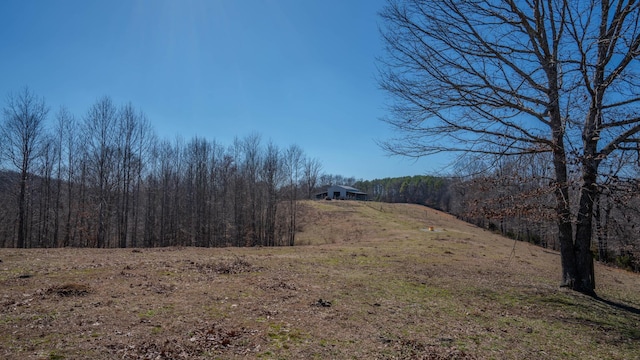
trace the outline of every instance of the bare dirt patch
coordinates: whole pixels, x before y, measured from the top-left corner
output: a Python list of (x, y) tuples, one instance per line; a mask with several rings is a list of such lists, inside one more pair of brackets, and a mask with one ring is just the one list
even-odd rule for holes
[[(0, 257), (0, 359), (212, 359), (225, 358), (299, 359), (303, 358), (332, 359), (515, 359), (530, 358), (633, 359), (640, 353), (640, 279), (633, 273), (597, 266), (599, 300), (557, 288), (560, 260), (556, 253), (508, 240), (454, 219), (448, 215), (418, 206), (333, 201), (304, 203), (307, 215), (301, 219), (301, 246), (277, 248), (233, 248), (215, 249), (187, 248), (139, 249), (1, 249)], [(432, 225), (440, 231), (422, 231)]]
[(86, 285), (74, 283), (66, 284), (49, 288), (46, 292), (48, 294), (53, 294), (64, 297), (71, 296), (85, 296), (91, 292), (91, 288)]

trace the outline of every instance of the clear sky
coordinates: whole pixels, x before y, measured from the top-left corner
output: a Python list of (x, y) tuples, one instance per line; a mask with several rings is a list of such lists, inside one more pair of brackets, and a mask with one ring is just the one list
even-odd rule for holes
[(173, 139), (177, 135), (189, 139), (197, 135), (229, 145), (233, 139), (258, 132), (265, 143), (271, 140), (282, 148), (297, 143), (308, 156), (317, 158), (323, 163), (323, 172), (365, 179), (436, 173), (445, 165), (437, 159), (413, 160), (387, 156), (374, 142), (389, 137), (390, 128), (379, 119), (385, 115), (386, 94), (379, 90), (376, 80), (376, 56), (383, 55), (383, 47), (378, 29), (378, 13), (385, 0), (3, 0), (0, 4), (0, 98), (4, 107), (6, 95), (27, 86), (50, 105), (51, 118), (62, 104), (80, 119), (98, 98), (108, 95), (119, 105), (129, 102), (146, 114), (154, 129), (161, 138)]

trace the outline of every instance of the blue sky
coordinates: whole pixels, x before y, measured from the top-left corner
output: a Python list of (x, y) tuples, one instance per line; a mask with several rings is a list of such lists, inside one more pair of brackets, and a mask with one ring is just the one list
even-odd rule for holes
[(387, 156), (374, 141), (390, 137), (390, 128), (378, 119), (385, 115), (386, 96), (376, 84), (376, 57), (384, 54), (378, 28), (378, 13), (385, 0), (30, 0), (1, 0), (0, 8), (0, 99), (26, 86), (45, 99), (53, 115), (62, 104), (81, 118), (98, 98), (108, 95), (118, 104), (130, 102), (145, 113), (159, 137), (173, 139), (177, 135), (189, 139), (197, 135), (229, 145), (233, 139), (258, 132), (265, 143), (271, 140), (282, 148), (296, 143), (310, 156), (322, 161), (324, 172), (365, 179), (436, 173), (445, 165), (441, 159), (414, 160)]

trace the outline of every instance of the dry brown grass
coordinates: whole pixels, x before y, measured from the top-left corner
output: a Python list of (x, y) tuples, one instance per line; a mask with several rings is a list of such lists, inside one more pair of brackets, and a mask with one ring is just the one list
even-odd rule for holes
[(66, 249), (0, 250), (0, 359), (213, 359), (222, 358), (305, 359), (518, 359), (530, 358), (563, 359), (631, 359), (640, 357), (640, 280), (637, 275), (615, 269), (597, 266), (598, 300), (558, 288), (559, 256), (553, 252), (511, 241), (431, 209), (410, 205), (334, 201), (304, 202), (298, 246), (282, 248), (236, 248), (214, 249), (188, 248), (139, 249)]

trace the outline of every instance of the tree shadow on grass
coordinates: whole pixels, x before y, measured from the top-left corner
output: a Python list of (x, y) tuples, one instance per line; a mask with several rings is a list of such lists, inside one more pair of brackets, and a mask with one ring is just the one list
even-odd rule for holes
[(592, 297), (594, 298), (593, 299), (604, 304), (616, 309), (625, 311), (631, 313), (631, 314), (640, 315), (640, 309), (636, 307), (606, 299), (603, 298), (596, 295)]
[(604, 316), (597, 319), (591, 319), (592, 323), (599, 325), (601, 329), (616, 329), (620, 335), (620, 338), (609, 340), (613, 343), (624, 343), (623, 339), (634, 342), (640, 340), (640, 331), (635, 324), (640, 320), (640, 309), (634, 306), (596, 296), (591, 298), (597, 303), (609, 309), (611, 317)]
[(623, 345), (640, 340), (640, 330), (636, 325), (640, 318), (640, 309), (635, 306), (602, 298), (598, 296), (588, 296), (575, 292), (566, 292), (564, 293), (548, 294), (541, 298), (542, 302), (548, 305), (551, 309), (560, 310), (550, 317), (554, 320), (579, 326), (584, 326), (598, 333), (598, 340), (611, 345)]

